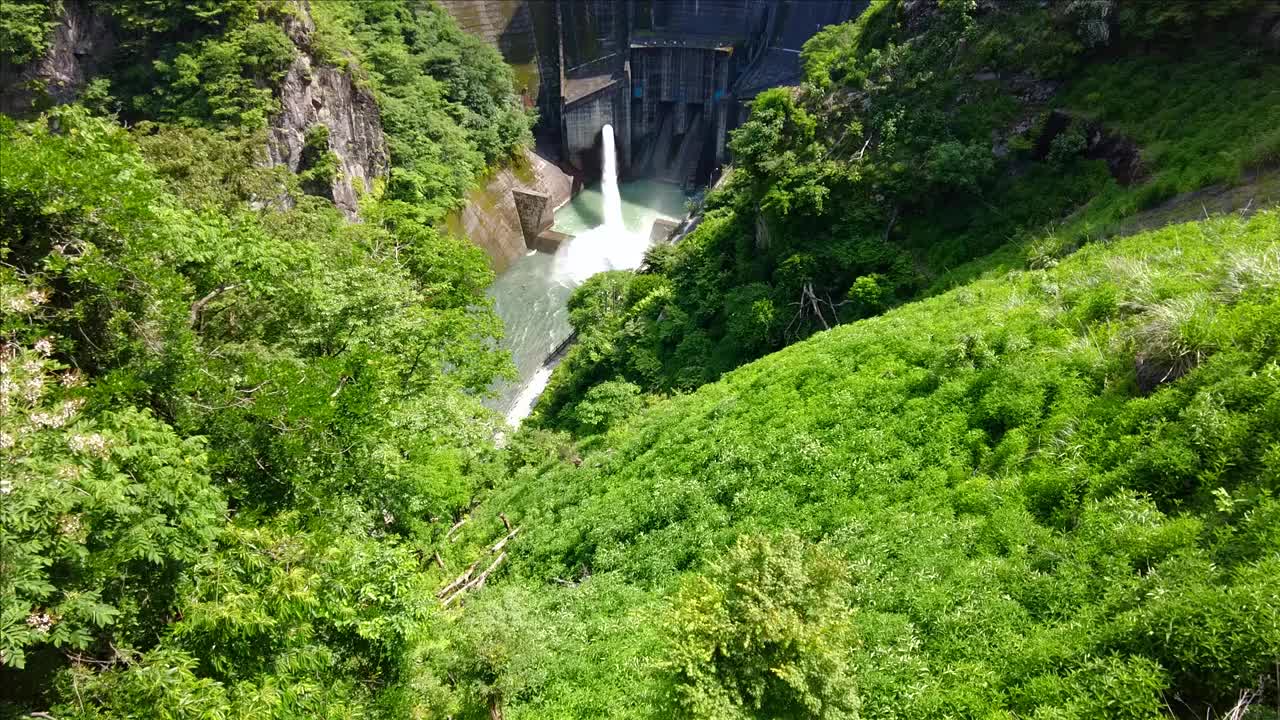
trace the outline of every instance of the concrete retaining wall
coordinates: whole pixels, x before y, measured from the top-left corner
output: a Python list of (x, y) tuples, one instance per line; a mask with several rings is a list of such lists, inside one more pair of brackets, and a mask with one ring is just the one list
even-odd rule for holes
[(515, 260), (536, 246), (532, 240), (525, 240), (529, 232), (536, 230), (532, 235), (535, 239), (552, 224), (553, 211), (568, 201), (572, 193), (573, 179), (551, 163), (531, 151), (526, 151), (517, 162), (494, 173), (483, 186), (468, 193), (466, 207), (449, 218), (448, 226), (454, 234), (465, 236), (486, 252), (495, 271), (502, 272)]

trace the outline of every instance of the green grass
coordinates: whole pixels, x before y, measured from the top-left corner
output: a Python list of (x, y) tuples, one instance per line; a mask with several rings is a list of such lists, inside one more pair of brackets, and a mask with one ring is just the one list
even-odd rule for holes
[(1140, 56), (1091, 65), (1082, 78), (1071, 83), (1062, 101), (1065, 105), (1097, 119), (1138, 142), (1152, 173), (1141, 204), (1148, 207), (1173, 195), (1217, 183), (1236, 183), (1245, 179), (1250, 169), (1280, 163), (1280, 66), (1265, 54), (1233, 44), (1227, 47), (1181, 56), (1172, 63), (1169, 58)]
[[(526, 529), (504, 585), (573, 604), (595, 591), (600, 606), (549, 617), (552, 641), (518, 661), (547, 669), (538, 683), (507, 704), (507, 717), (582, 717), (560, 701), (626, 680), (642, 707), (599, 709), (599, 717), (672, 716), (660, 688), (672, 678), (661, 662), (673, 612), (661, 600), (702, 572), (741, 536), (793, 533), (839, 556), (849, 585), (845, 598), (859, 641), (846, 650), (863, 717), (1153, 717), (1178, 695), (1202, 716), (1210, 705), (1221, 714), (1277, 660), (1280, 540), (1280, 307), (1274, 260), (1280, 252), (1280, 216), (1272, 210), (1249, 219), (1218, 218), (1085, 247), (1049, 270), (1011, 270), (872, 318), (836, 328), (734, 371), (689, 395), (666, 400), (584, 446), (581, 467), (561, 460), (573, 453), (557, 451), (522, 467), (476, 514), (480, 527), (496, 527), (498, 510)], [(1146, 395), (1137, 388), (1137, 359), (1187, 350), (1190, 372)], [(593, 663), (565, 662), (586, 619), (613, 624), (613, 632), (592, 636)], [(531, 458), (531, 436), (516, 441)]]

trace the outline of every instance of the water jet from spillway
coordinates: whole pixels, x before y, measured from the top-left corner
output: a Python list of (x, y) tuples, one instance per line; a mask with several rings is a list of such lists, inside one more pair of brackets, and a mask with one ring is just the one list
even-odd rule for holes
[(602, 189), (604, 204), (604, 226), (624, 233), (621, 199), (617, 181), (616, 152), (613, 128), (610, 124), (605, 124), (602, 129), (603, 142), (602, 147), (603, 158)]
[(613, 127), (607, 124), (602, 127), (602, 172), (601, 183), (603, 223), (581, 234), (557, 253), (555, 270), (557, 279), (560, 283), (578, 285), (593, 275), (610, 270), (633, 269), (641, 264), (648, 246), (648, 228), (639, 231), (628, 229), (625, 224), (617, 174), (617, 157)]
[(566, 303), (572, 291), (593, 274), (608, 270), (637, 268), (643, 261), (655, 218), (677, 220), (683, 216), (686, 196), (679, 186), (646, 180), (620, 185), (613, 127), (602, 128), (601, 157), (602, 178), (598, 187), (587, 188), (556, 214), (556, 230), (571, 236), (553, 256), (538, 251), (520, 259), (498, 278), (489, 292), (508, 332), (501, 345), (512, 352), (518, 372), (518, 381), (496, 385), (498, 397), (488, 403), (505, 415), (509, 427), (516, 428), (527, 415), (547, 385), (571, 329)]

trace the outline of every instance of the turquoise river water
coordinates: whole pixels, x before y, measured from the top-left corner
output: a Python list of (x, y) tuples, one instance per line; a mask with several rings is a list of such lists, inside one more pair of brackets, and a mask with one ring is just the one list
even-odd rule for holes
[(676, 185), (644, 180), (617, 184), (621, 205), (621, 229), (605, 223), (605, 195), (600, 186), (586, 188), (556, 213), (555, 230), (575, 236), (555, 253), (532, 252), (517, 261), (496, 279), (488, 292), (507, 332), (500, 345), (511, 352), (518, 372), (518, 382), (500, 383), (494, 388), (498, 396), (487, 404), (506, 415), (509, 425), (516, 426), (528, 414), (554, 368), (543, 365), (546, 358), (571, 334), (566, 303), (573, 290), (591, 275), (605, 270), (635, 268), (641, 263), (654, 219), (683, 219), (688, 195)]

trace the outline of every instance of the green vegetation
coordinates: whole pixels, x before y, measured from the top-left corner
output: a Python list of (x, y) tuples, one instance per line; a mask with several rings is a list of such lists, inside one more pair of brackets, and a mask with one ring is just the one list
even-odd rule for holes
[[(731, 144), (737, 164), (686, 241), (650, 252), (648, 271), (600, 273), (572, 295), (569, 317), (581, 333), (530, 423), (496, 448), (499, 419), (479, 402), (511, 365), (493, 342), (502, 330), (483, 292), (494, 278), (481, 251), (443, 232), (443, 218), (479, 176), (517, 152), (529, 129), (497, 52), (462, 34), (440, 8), (412, 0), (311, 3), (314, 32), (297, 4), (280, 0), (144, 0), (110, 6), (125, 44), (76, 105), (53, 108), (28, 122), (0, 121), (0, 718), (712, 718), (1219, 718), (1280, 720), (1280, 467), (1280, 210), (1273, 199), (1236, 213), (1189, 222), (1136, 232), (1178, 214), (1162, 204), (1209, 184), (1273, 187), (1280, 121), (1276, 57), (1245, 39), (1259, 2), (877, 3), (855, 22), (822, 31), (805, 49), (806, 86), (763, 93)], [(392, 170), (361, 197), (359, 222), (349, 222), (327, 197), (341, 165), (325, 125), (306, 127), (299, 172), (266, 163), (268, 120), (278, 106), (280, 76), (301, 52), (372, 92), (387, 128)], [(0, 12), (5, 51), (22, 58), (43, 53), (56, 6), (14, 1)]]
[[(2, 350), (0, 525), (0, 716), (45, 709), (58, 717), (402, 717), (452, 702), (415, 663), (439, 644), (438, 569), (421, 557), (500, 470), (491, 441), (497, 420), (478, 403), (494, 379), (510, 373), (508, 359), (493, 349), (500, 326), (482, 292), (493, 279), (482, 251), (443, 232), (439, 219), (475, 179), (527, 141), (528, 125), (497, 52), (462, 34), (437, 8), (410, 2), (383, 3), (375, 10), (404, 21), (372, 36), (334, 34), (337, 3), (314, 3), (322, 30), (298, 34), (306, 18), (295, 3), (150, 1), (103, 5), (123, 38), (103, 75), (91, 79), (81, 107), (56, 108), (24, 125), (0, 116), (0, 344)], [(298, 175), (266, 164), (267, 119), (279, 109), (280, 80), (299, 52), (324, 53), (295, 43), (299, 37), (326, 43), (333, 62), (361, 83), (373, 80), (392, 148), (392, 177), (362, 199), (360, 223), (348, 223), (328, 199), (340, 166), (324, 124), (308, 127)], [(4, 4), (7, 62), (42, 53), (59, 6)]]
[[(532, 421), (549, 428), (575, 429), (575, 405), (598, 383), (622, 380), (659, 395), (696, 388), (739, 365), (834, 325), (877, 314), (886, 308), (967, 281), (994, 250), (1025, 245), (1033, 265), (1048, 266), (1089, 240), (1109, 237), (1137, 214), (1175, 196), (1217, 183), (1241, 184), (1280, 159), (1280, 64), (1250, 29), (1267, 4), (1250, 1), (1214, 3), (980, 3), (958, 0), (939, 4), (878, 1), (855, 22), (824, 28), (804, 46), (805, 85), (760, 93), (749, 120), (731, 136), (734, 165), (726, 182), (709, 196), (701, 226), (675, 248), (657, 249), (633, 284), (617, 277), (607, 290), (626, 301), (577, 300), (602, 310), (574, 324), (584, 341), (559, 368)], [(590, 284), (577, 291), (584, 296), (604, 290)]]
[(316, 41), (323, 57), (339, 58), (353, 53), (376, 90), (394, 166), (387, 189), (388, 198), (423, 206), (435, 206), (441, 197), (452, 199), (448, 205), (431, 208), (435, 221), (456, 204), (487, 167), (510, 158), (518, 147), (529, 143), (532, 119), (521, 111), (514, 88), (514, 73), (495, 50), (460, 30), (446, 12), (432, 4), (399, 0), (371, 0), (364, 2), (325, 2), (312, 5), (317, 25)]
[(275, 90), (298, 52), (281, 25), (295, 10), (284, 0), (232, 0), (228, 2), (147, 0), (142, 2), (108, 4), (103, 6), (119, 26), (122, 41), (105, 79), (115, 100), (107, 104), (126, 120), (158, 120), (186, 126), (257, 129), (265, 126), (270, 115), (280, 109)]
[(44, 0), (13, 0), (0, 5), (0, 59), (6, 64), (12, 63), (17, 64), (26, 63), (39, 57), (47, 50), (50, 36), (58, 21), (60, 6)]
[[(490, 424), (476, 397), (508, 363), (490, 347), (499, 325), (481, 296), (492, 275), (481, 252), (374, 203), (364, 224), (348, 224), (328, 202), (300, 195), (293, 210), (255, 210), (216, 203), (191, 211), (165, 185), (192, 193), (242, 160), (233, 148), (205, 156), (211, 135), (163, 129), (141, 139), (160, 155), (182, 152), (188, 174), (158, 175), (119, 126), (69, 107), (28, 126), (5, 121), (0, 189), (3, 209), (4, 394), (3, 619), (0, 648), (10, 681), (27, 692), (65, 686), (63, 716), (90, 716), (90, 708), (74, 703), (85, 684), (106, 703), (92, 713), (125, 713), (142, 703), (198, 703), (212, 716), (358, 714), (382, 699), (434, 603), (413, 550), (435, 539), (485, 481)], [(273, 174), (247, 165), (250, 187)]]
[[(834, 329), (741, 368), (689, 395), (667, 400), (566, 451), (570, 438), (526, 430), (512, 447), (520, 468), (474, 514), (492, 527), (500, 510), (529, 533), (499, 595), (527, 594), (550, 645), (534, 644), (504, 666), (535, 684), (508, 701), (506, 717), (1016, 717), (1075, 718), (1226, 714), (1243, 690), (1263, 685), (1270, 700), (1280, 645), (1280, 484), (1280, 216), (1273, 209), (1247, 220), (1223, 217), (1085, 247), (1054, 268), (995, 274), (944, 294)], [(620, 681), (648, 706), (620, 709), (580, 704), (584, 687), (606, 694)], [(562, 661), (583, 633), (591, 638), (592, 664)], [(488, 596), (465, 612), (488, 613)], [(1249, 717), (1275, 716), (1256, 706)], [(617, 630), (594, 635), (601, 622)]]
[(339, 176), (339, 159), (336, 153), (330, 149), (328, 126), (318, 124), (307, 128), (300, 160), (298, 178), (300, 187), (309, 194), (327, 197), (332, 194), (332, 185)]

